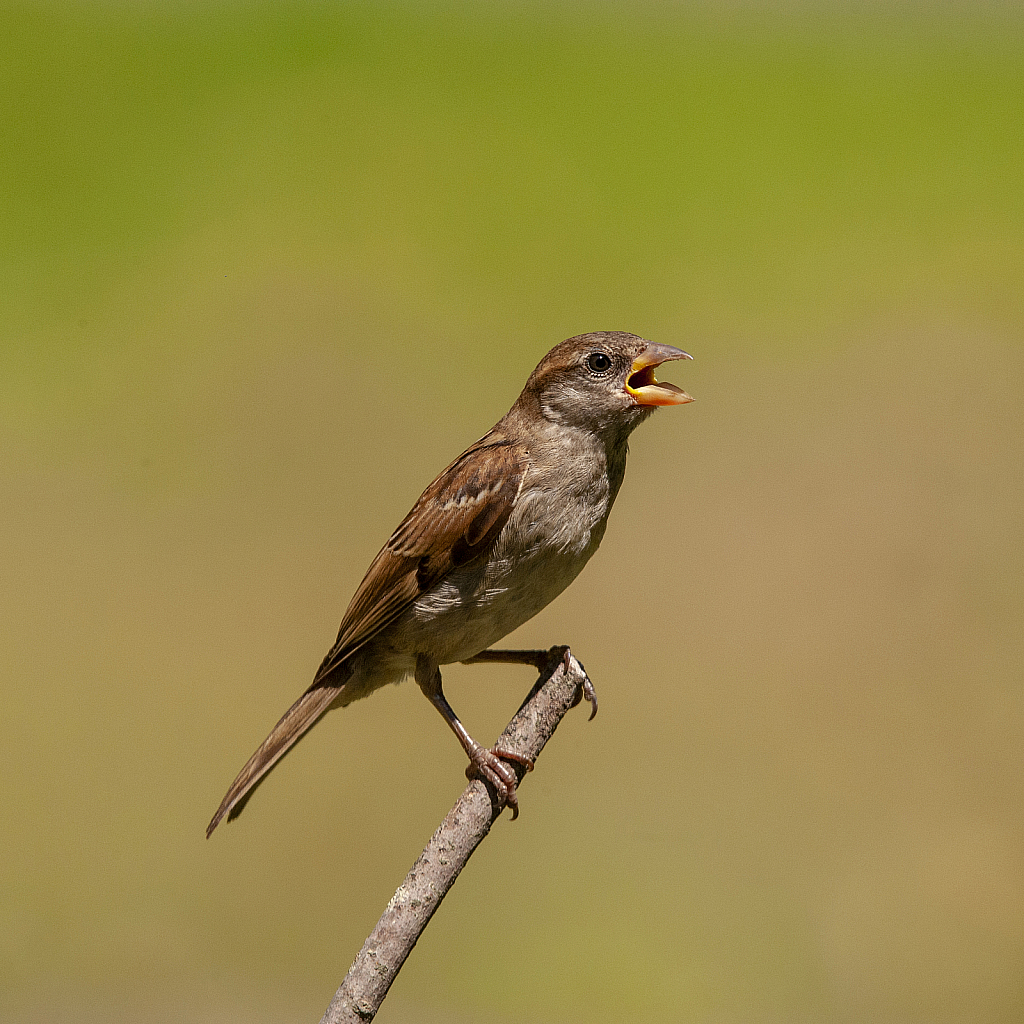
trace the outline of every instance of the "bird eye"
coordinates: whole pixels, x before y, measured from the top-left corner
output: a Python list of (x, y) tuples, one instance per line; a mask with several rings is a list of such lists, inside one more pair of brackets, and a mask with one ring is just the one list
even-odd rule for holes
[(590, 370), (596, 373), (604, 373), (611, 367), (612, 363), (611, 358), (604, 352), (597, 351), (590, 354), (587, 359), (587, 365)]

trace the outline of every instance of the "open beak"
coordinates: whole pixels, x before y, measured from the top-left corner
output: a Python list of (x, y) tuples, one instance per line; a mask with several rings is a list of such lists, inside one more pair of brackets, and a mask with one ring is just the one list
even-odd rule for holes
[(693, 358), (689, 354), (679, 349), (667, 345), (651, 344), (635, 358), (626, 381), (626, 390), (637, 404), (649, 406), (678, 405), (693, 401), (692, 397), (673, 384), (656, 380), (654, 372), (655, 368), (667, 361)]

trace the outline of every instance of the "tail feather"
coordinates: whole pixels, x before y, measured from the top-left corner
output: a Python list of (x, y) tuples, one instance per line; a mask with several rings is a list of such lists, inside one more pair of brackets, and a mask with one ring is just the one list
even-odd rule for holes
[(327, 711), (342, 690), (344, 685), (325, 685), (321, 683), (309, 688), (286, 712), (265, 740), (250, 758), (233, 782), (207, 828), (207, 839), (226, 814), (231, 821), (240, 814), (250, 796), (270, 771), (298, 741)]

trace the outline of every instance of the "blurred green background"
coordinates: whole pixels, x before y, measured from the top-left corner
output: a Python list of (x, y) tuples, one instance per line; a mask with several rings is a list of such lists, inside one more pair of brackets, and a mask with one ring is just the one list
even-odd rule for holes
[[(697, 360), (668, 374), (698, 399), (643, 426), (603, 549), (576, 586), (513, 637), (512, 645), (572, 644), (599, 688), (601, 715), (571, 714), (523, 789), (520, 820), (502, 819), (442, 907), (398, 980), (379, 1021), (1018, 1022), (1024, 1015), (1024, 411), (1024, 19), (996, 6), (712, 4), (5, 4), (0, 11), (0, 525), (4, 763), (0, 816), (0, 1019), (164, 1022), (316, 1021), (393, 890), (463, 785), (463, 753), (412, 683), (328, 717), (234, 822), (206, 841), (202, 831), (237, 769), (311, 677), (369, 560), (432, 475), (501, 416), (546, 348), (581, 330), (623, 329), (690, 350)], [(474, 736), (496, 737), (533, 680), (524, 669), (459, 666), (446, 673), (446, 691)]]

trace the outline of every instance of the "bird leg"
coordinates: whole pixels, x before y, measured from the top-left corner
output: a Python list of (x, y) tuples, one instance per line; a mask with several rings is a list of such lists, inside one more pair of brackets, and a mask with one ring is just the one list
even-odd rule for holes
[(440, 713), (459, 740), (470, 760), (466, 773), (468, 777), (481, 776), (493, 786), (497, 794), (499, 806), (509, 805), (513, 812), (513, 821), (518, 816), (519, 810), (516, 788), (518, 780), (514, 770), (506, 762), (511, 760), (531, 772), (534, 766), (532, 759), (496, 746), (488, 750), (472, 738), (459, 719), (443, 694), (441, 673), (438, 665), (422, 655), (417, 655), (415, 678), (422, 691)]
[[(538, 686), (553, 674), (560, 662), (568, 670), (571, 649), (565, 645), (556, 645), (547, 650), (484, 650), (462, 664), (494, 663), (528, 664), (534, 666), (542, 675), (542, 680), (538, 681)], [(588, 721), (596, 716), (598, 707), (595, 687), (584, 671), (584, 680), (571, 706), (576, 707), (584, 697), (591, 705), (592, 709)]]

